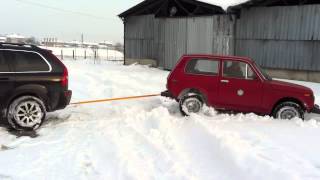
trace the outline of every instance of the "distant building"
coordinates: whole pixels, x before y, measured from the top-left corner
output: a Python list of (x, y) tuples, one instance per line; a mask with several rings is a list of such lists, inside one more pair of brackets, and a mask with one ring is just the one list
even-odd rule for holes
[(113, 44), (111, 42), (107, 41), (103, 41), (99, 43), (91, 42), (82, 42), (74, 40), (68, 42), (59, 40), (56, 38), (44, 38), (42, 42), (41, 41), (41, 45), (49, 47), (79, 47), (88, 48), (105, 49), (109, 49), (113, 48)]
[(62, 41), (60, 41), (56, 38), (44, 38), (41, 42), (40, 44), (44, 46), (55, 47), (62, 47), (64, 46), (64, 42)]
[(0, 43), (2, 43), (6, 42), (7, 38), (2, 36), (0, 36)]
[(98, 44), (100, 48), (106, 48), (113, 47), (113, 43), (108, 41), (103, 41)]
[(29, 37), (25, 37), (21, 35), (17, 34), (9, 34), (11, 35), (7, 35), (6, 38), (6, 42), (11, 43), (25, 43), (30, 39)]

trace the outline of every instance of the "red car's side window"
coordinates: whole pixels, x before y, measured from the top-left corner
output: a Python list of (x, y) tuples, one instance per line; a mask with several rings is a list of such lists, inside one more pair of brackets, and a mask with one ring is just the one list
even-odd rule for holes
[(193, 59), (189, 61), (186, 66), (185, 71), (188, 74), (207, 75), (219, 76), (219, 60), (205, 59)]
[(252, 69), (247, 63), (236, 61), (225, 61), (223, 65), (223, 77), (232, 78), (245, 79), (249, 80), (256, 79), (257, 77), (255, 73)]

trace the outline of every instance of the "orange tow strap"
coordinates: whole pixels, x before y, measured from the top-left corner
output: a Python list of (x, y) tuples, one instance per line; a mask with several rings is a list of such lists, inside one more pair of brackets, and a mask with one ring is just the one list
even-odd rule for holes
[(99, 100), (85, 101), (81, 102), (71, 103), (71, 105), (77, 105), (86, 104), (99, 103), (104, 102), (119, 101), (124, 100), (137, 99), (151, 97), (160, 96), (160, 94), (154, 94), (150, 95), (139, 96), (123, 97), (119, 98), (103, 99)]

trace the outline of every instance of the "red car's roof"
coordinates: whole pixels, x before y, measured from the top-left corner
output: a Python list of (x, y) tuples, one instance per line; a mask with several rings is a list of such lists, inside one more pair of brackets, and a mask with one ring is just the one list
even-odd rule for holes
[(220, 55), (206, 54), (186, 54), (182, 56), (185, 57), (204, 57), (211, 58), (226, 59), (230, 59), (239, 60), (251, 62), (253, 61), (251, 59), (247, 57), (235, 56)]

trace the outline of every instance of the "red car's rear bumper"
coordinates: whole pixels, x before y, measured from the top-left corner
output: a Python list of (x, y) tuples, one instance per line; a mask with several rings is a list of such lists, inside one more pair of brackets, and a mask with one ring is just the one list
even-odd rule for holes
[(163, 92), (162, 91), (161, 96), (171, 98), (175, 99), (174, 98), (173, 96), (168, 90)]

